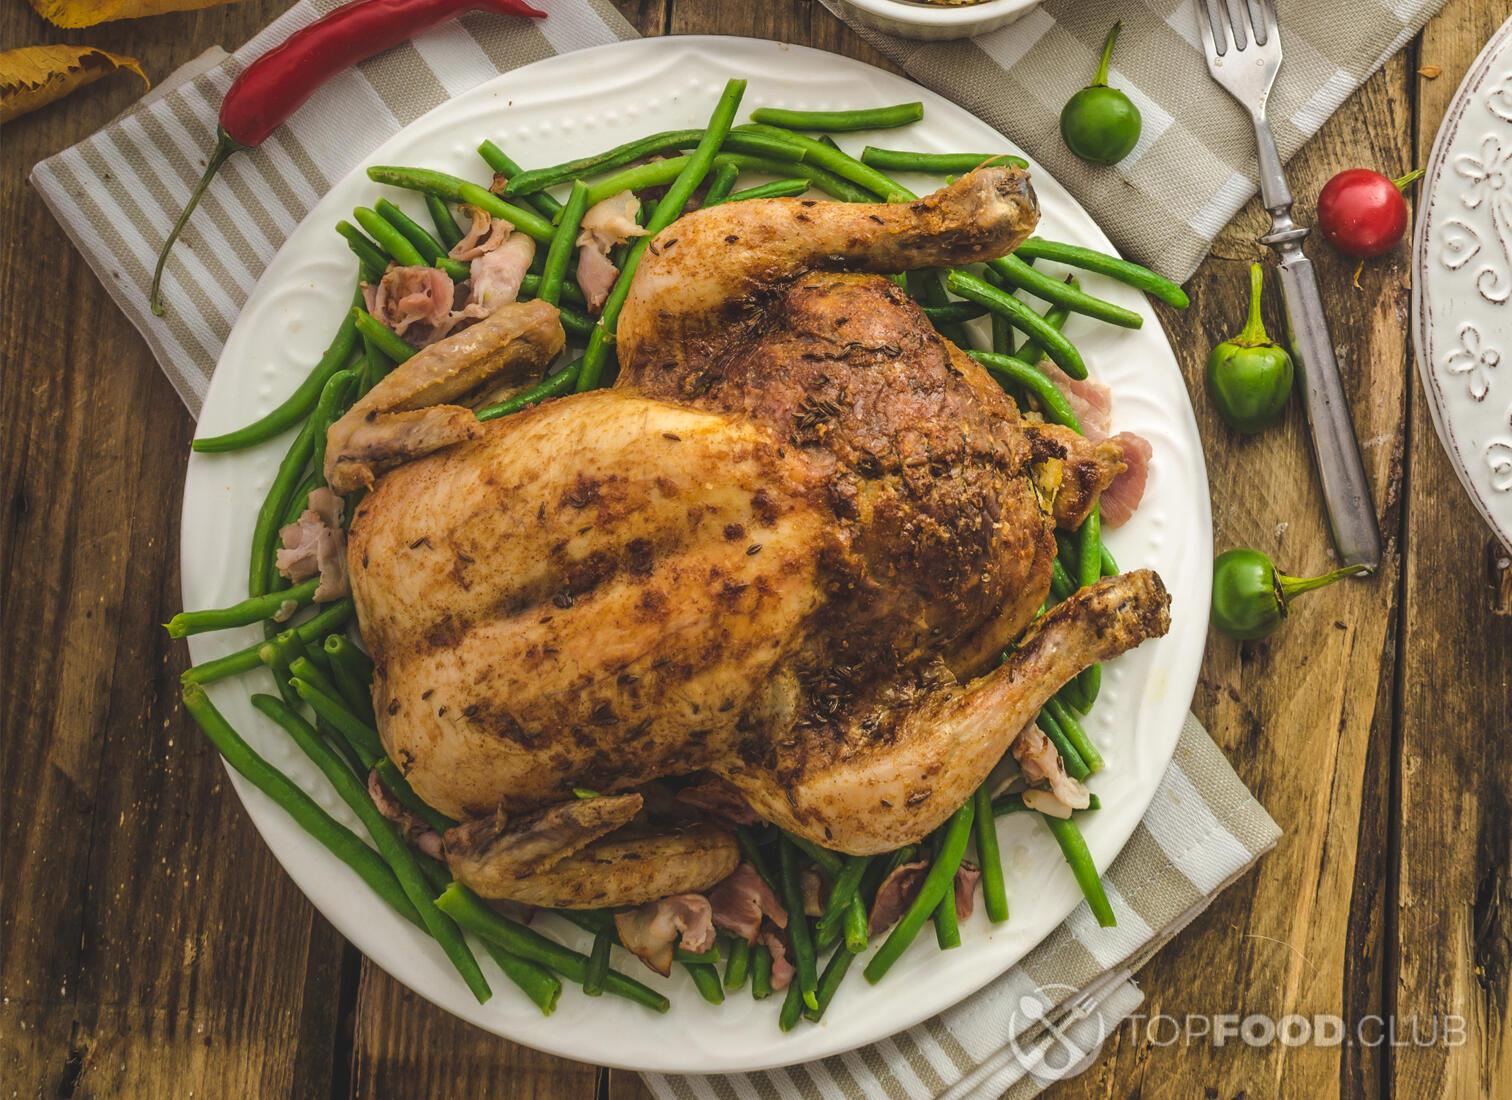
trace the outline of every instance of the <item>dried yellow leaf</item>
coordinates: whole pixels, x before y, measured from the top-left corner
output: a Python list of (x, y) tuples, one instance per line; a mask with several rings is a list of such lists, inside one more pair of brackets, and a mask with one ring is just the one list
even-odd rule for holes
[(1435, 79), (1442, 75), (1442, 68), (1437, 65), (1423, 65), (1418, 71), (1418, 75), (1426, 79)]
[(30, 0), (31, 6), (45, 19), (63, 28), (83, 28), (110, 21), (151, 16), (187, 10), (196, 10), (229, 2), (229, 0)]
[(0, 123), (4, 123), (55, 101), (86, 85), (118, 71), (133, 71), (150, 88), (150, 81), (137, 60), (94, 48), (64, 45), (28, 47), (0, 52)]

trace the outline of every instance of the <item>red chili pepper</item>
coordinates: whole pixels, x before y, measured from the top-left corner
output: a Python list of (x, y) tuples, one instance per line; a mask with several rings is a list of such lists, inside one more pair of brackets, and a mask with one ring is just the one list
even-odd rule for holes
[(249, 65), (226, 92), (219, 115), (218, 139), (204, 174), (166, 240), (158, 258), (150, 291), (150, 305), (154, 315), (163, 316), (159, 287), (168, 254), (217, 171), (232, 154), (258, 146), (287, 119), (330, 77), (439, 23), (473, 10), (544, 19), (547, 14), (520, 0), (355, 0), (301, 29)]

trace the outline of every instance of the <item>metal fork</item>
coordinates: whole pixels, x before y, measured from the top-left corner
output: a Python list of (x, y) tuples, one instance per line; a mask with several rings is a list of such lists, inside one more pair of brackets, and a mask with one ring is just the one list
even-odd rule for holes
[(1316, 275), (1301, 245), (1310, 230), (1295, 223), (1291, 215), (1292, 197), (1266, 114), (1267, 102), (1283, 56), (1272, 0), (1194, 0), (1207, 48), (1207, 64), (1212, 78), (1250, 112), (1257, 138), (1261, 199), (1272, 220), (1271, 232), (1260, 239), (1278, 254), (1280, 280), (1292, 353), (1301, 375), (1304, 408), (1334, 544), (1344, 564), (1379, 567), (1382, 550), (1380, 531), (1324, 313)]

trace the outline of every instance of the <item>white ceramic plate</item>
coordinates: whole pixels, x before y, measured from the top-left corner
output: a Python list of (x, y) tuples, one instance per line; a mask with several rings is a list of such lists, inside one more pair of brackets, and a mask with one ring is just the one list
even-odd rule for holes
[[(440, 1006), (488, 1030), (542, 1050), (592, 1063), (668, 1072), (739, 1071), (807, 1061), (880, 1039), (942, 1011), (1005, 971), (1057, 926), (1082, 899), (1049, 833), (1027, 815), (999, 819), (1013, 919), (991, 928), (978, 907), (957, 950), (941, 952), (923, 935), (878, 987), (855, 978), (844, 985), (821, 1025), (778, 1032), (775, 1001), (733, 995), (718, 1009), (705, 1004), (682, 972), (663, 982), (618, 950), (615, 965), (665, 989), (675, 1005), (666, 1018), (614, 997), (588, 998), (568, 987), (554, 1016), (545, 1019), (484, 959), (496, 995), (484, 1006), (475, 1002), (432, 942), (397, 916), (260, 793), (233, 775), (234, 785), (258, 829), (295, 882), (337, 929), (394, 978)], [(728, 76), (749, 79), (743, 110), (765, 103), (830, 110), (923, 99), (928, 121), (886, 136), (886, 143), (936, 151), (1001, 151), (1013, 147), (984, 124), (943, 99), (897, 76), (825, 52), (739, 38), (651, 38), (564, 55), (497, 78), (421, 118), (379, 148), (366, 162), (431, 166), (482, 180), (489, 176), (473, 151), (482, 138), (493, 138), (525, 166), (559, 162), (661, 129), (702, 126)], [(1083, 819), (1086, 838), (1099, 867), (1107, 868), (1141, 818), (1171, 757), (1194, 687), (1205, 636), (1211, 572), (1211, 526), (1204, 460), (1183, 381), (1157, 318), (1138, 293), (1089, 275), (1088, 289), (1143, 314), (1144, 328), (1129, 332), (1075, 317), (1069, 328), (1095, 372), (1115, 389), (1115, 426), (1143, 434), (1155, 446), (1149, 487), (1136, 519), (1108, 539), (1122, 567), (1157, 567), (1173, 594), (1171, 633), (1110, 665), (1088, 727), (1109, 765), (1092, 783), (1106, 808)], [(331, 190), (278, 253), (241, 314), (212, 382), (199, 427), (207, 435), (234, 428), (272, 407), (310, 369), (350, 299), (356, 266), (331, 226), (384, 192), (358, 170)], [(182, 536), (184, 604), (188, 609), (224, 605), (243, 597), (252, 520), (288, 439), (244, 454), (192, 457), (187, 474)], [(360, 825), (285, 735), (249, 707), (248, 691), (273, 689), (260, 672), (213, 688), (214, 701), (257, 750), (360, 833)], [(1045, 236), (1112, 251), (1108, 240), (1060, 185), (1038, 173)], [(192, 657), (199, 663), (251, 643), (261, 635), (250, 628), (191, 638)], [(558, 918), (546, 916), (537, 926), (584, 950), (588, 938)], [(392, 192), (390, 197), (423, 217), (415, 195)], [(857, 134), (843, 142), (857, 152), (869, 135)], [(906, 181), (922, 191), (933, 185), (922, 178)]]
[(1512, 24), (1511, 20), (1489, 41), (1460, 86), (1435, 142), (1423, 185), (1413, 252), (1414, 341), (1418, 365), (1437, 433), (1460, 479), (1479, 511), (1507, 548), (1512, 551)]

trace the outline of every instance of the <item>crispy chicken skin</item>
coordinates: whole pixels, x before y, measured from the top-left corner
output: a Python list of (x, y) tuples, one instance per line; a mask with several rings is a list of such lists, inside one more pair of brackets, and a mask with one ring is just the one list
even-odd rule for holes
[[(1056, 518), (1034, 485), (1034, 462), (1070, 443), (1024, 423), (1012, 401), (881, 272), (974, 262), (1008, 252), (1034, 228), (1038, 210), (1024, 173), (992, 167), (912, 204), (866, 206), (789, 199), (725, 204), (681, 218), (651, 242), (619, 322), (620, 373), (615, 388), (558, 400), (476, 429), (459, 443), (385, 473), (356, 511), (348, 550), (359, 621), (377, 665), (373, 694), (384, 743), (422, 798), (461, 819), (505, 815), (457, 860), (486, 892), (549, 904), (629, 904), (645, 890), (539, 886), (539, 875), (569, 876), (632, 840), (614, 831), (538, 872), (471, 857), (495, 849), (507, 821), (571, 799), (574, 787), (620, 793), (661, 777), (708, 771), (731, 781), (762, 816), (834, 850), (873, 854), (925, 837), (968, 797), (1047, 697), (1078, 671), (1167, 630), (1169, 597), (1153, 572), (1107, 579), (1032, 622), (1049, 588)], [(679, 892), (728, 857), (729, 834), (710, 829), (706, 859), (681, 854), (658, 872)]]

